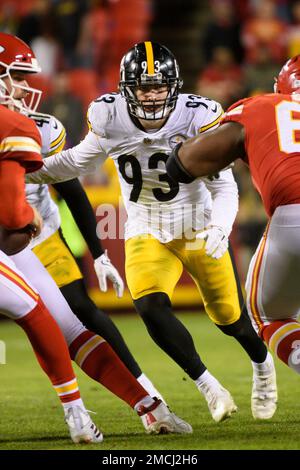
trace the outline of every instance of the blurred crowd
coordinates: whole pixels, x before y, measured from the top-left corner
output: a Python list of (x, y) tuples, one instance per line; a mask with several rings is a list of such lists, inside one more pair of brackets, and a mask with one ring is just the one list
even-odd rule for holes
[(126, 50), (135, 43), (143, 40), (149, 36), (149, 27), (151, 19), (151, 0), (21, 0), (0, 0), (0, 31), (15, 34), (32, 47), (42, 68), (42, 73), (32, 78), (32, 83), (43, 90), (43, 102), (40, 110), (46, 112), (55, 114), (65, 125), (68, 131), (68, 145), (75, 145), (83, 135), (86, 109), (89, 103), (101, 94), (116, 90), (118, 84), (120, 59)]
[[(213, 0), (208, 3), (209, 9), (209, 15), (201, 36), (201, 43), (200, 48), (203, 55), (202, 68), (196, 84), (196, 92), (201, 95), (208, 96), (222, 103), (224, 109), (240, 98), (257, 94), (273, 92), (274, 78), (278, 73), (287, 58), (300, 53), (300, 0)], [(250, 181), (247, 168), (242, 164), (236, 164), (234, 169), (240, 192), (240, 208), (236, 222), (235, 241), (239, 248), (239, 260), (241, 273), (245, 273), (251, 256), (267, 223), (259, 198)]]
[[(91, 100), (105, 92), (116, 91), (118, 82), (120, 57), (135, 43), (151, 37), (156, 25), (164, 23), (159, 17), (160, 11), (169, 11), (172, 16), (172, 0), (21, 0), (0, 0), (0, 30), (15, 34), (30, 44), (37, 56), (43, 71), (42, 75), (33, 78), (33, 84), (43, 90), (44, 96), (40, 110), (57, 116), (66, 126), (68, 134), (68, 147), (78, 143), (86, 129), (85, 120), (86, 108)], [(215, 99), (226, 108), (239, 98), (272, 91), (274, 78), (287, 58), (300, 53), (300, 0), (214, 0), (208, 1), (176, 0), (176, 5), (186, 10), (190, 6), (198, 11), (201, 22), (196, 28), (201, 28), (199, 48), (199, 54), (201, 65), (198, 76), (194, 76), (194, 89), (189, 91)], [(238, 163), (235, 170), (241, 195), (235, 242), (243, 254), (240, 258), (241, 264), (246, 266), (266, 222), (258, 197), (250, 184), (247, 169)], [(95, 177), (88, 179), (87, 183), (100, 184), (107, 179), (100, 174)]]

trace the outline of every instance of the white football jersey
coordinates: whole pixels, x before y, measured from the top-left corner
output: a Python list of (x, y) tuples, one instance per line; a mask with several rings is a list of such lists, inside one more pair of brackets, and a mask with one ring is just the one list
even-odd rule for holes
[(79, 145), (56, 155), (46, 161), (43, 169), (28, 177), (34, 181), (60, 181), (78, 176), (95, 170), (97, 165), (108, 157), (112, 158), (118, 171), (123, 199), (128, 215), (125, 233), (127, 239), (139, 234), (150, 233), (161, 241), (166, 242), (182, 236), (183, 231), (186, 235), (191, 227), (196, 230), (202, 229), (209, 224), (221, 225), (229, 234), (238, 208), (238, 198), (237, 187), (230, 169), (225, 170), (211, 178), (198, 179), (188, 185), (175, 183), (167, 175), (165, 165), (172, 148), (178, 143), (196, 135), (214, 128), (218, 125), (222, 112), (221, 106), (214, 101), (200, 96), (185, 94), (180, 94), (175, 109), (161, 129), (151, 132), (147, 132), (137, 127), (129, 115), (125, 99), (119, 94), (113, 93), (102, 96), (91, 103), (88, 112), (88, 120), (90, 131)]
[[(43, 219), (43, 227), (40, 235), (32, 240), (30, 244), (30, 249), (39, 244), (53, 234), (59, 227), (61, 222), (58, 209), (56, 205), (51, 198), (47, 184), (26, 184), (26, 195), (27, 201), (39, 211)], [(50, 115), (39, 113), (32, 113), (27, 116), (34, 120), (40, 132), (42, 140), (42, 157), (45, 158), (54, 154), (57, 150), (62, 148), (65, 142), (66, 132), (64, 127), (61, 122), (54, 117)]]

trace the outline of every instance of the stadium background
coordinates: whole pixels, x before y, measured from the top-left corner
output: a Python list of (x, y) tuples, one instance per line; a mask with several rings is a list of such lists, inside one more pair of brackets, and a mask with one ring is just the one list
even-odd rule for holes
[[(134, 43), (149, 39), (163, 43), (174, 52), (178, 60), (184, 82), (183, 91), (207, 96), (221, 102), (224, 108), (241, 97), (272, 91), (274, 78), (287, 57), (300, 53), (300, 1), (278, 0), (215, 0), (211, 1), (181, 0), (21, 0), (0, 0), (0, 31), (16, 34), (32, 46), (44, 71), (31, 82), (44, 91), (40, 111), (53, 114), (61, 120), (67, 129), (67, 147), (77, 144), (86, 132), (85, 114), (89, 102), (104, 93), (117, 90), (120, 58)], [(235, 172), (240, 191), (240, 208), (231, 239), (234, 247), (239, 272), (243, 281), (252, 253), (267, 222), (258, 196), (252, 188), (247, 170), (243, 165), (236, 164)], [(127, 289), (123, 299), (117, 300), (111, 289), (106, 295), (99, 291), (91, 260), (84, 243), (67, 213), (63, 201), (58, 201), (63, 217), (63, 227), (64, 233), (83, 270), (90, 293), (98, 305), (111, 310), (133, 309)], [(124, 219), (124, 208), (119, 203), (120, 194), (117, 178), (110, 161), (95, 174), (82, 179), (95, 211), (102, 204), (112, 204)], [(183, 275), (174, 297), (174, 305), (183, 309), (200, 306), (201, 301), (199, 295), (188, 276)], [(113, 262), (124, 276), (124, 253), (123, 240), (107, 239), (103, 241)]]

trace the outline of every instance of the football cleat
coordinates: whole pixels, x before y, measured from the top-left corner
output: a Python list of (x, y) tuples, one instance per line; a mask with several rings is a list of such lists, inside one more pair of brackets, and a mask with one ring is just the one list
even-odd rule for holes
[(276, 373), (274, 363), (272, 358), (270, 354), (269, 359), (269, 371), (258, 371), (254, 370), (253, 375), (253, 383), (251, 401), (251, 406), (252, 414), (255, 419), (268, 419), (272, 418), (276, 410), (277, 406), (277, 394)]
[(141, 406), (138, 411), (138, 414), (141, 418), (143, 424), (145, 428), (147, 434), (167, 434), (171, 433), (184, 434), (193, 432), (192, 427), (186, 422), (177, 416), (172, 412), (169, 409), (160, 399), (154, 398), (154, 403), (149, 407)]
[(72, 441), (77, 444), (78, 443), (99, 443), (103, 441), (103, 435), (90, 418), (89, 413), (85, 410), (78, 406), (72, 406), (66, 410), (65, 419), (68, 426)]
[(208, 405), (208, 407), (214, 421), (219, 422), (223, 421), (228, 418), (237, 411), (237, 406), (236, 406), (230, 393), (220, 385), (218, 388), (214, 388), (210, 387), (202, 388), (202, 392), (204, 395)]

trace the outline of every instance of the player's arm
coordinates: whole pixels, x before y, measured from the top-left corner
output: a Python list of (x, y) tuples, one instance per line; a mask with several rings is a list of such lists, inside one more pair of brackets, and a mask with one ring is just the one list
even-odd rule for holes
[(173, 150), (166, 166), (169, 176), (176, 181), (186, 183), (193, 181), (196, 177), (203, 176), (213, 175), (226, 167), (239, 157), (243, 157), (245, 153), (244, 144), (244, 132), (243, 127), (240, 123), (234, 122), (228, 122), (223, 124), (215, 130), (208, 133), (201, 134), (188, 140), (182, 144), (177, 145)]
[(0, 164), (0, 224), (9, 229), (18, 229), (23, 228), (27, 225), (33, 223), (35, 219), (35, 214), (31, 206), (27, 203), (25, 193), (25, 173), (36, 170), (42, 167), (40, 135), (34, 123), (29, 119), (24, 116), (18, 115), (14, 113), (13, 120), (14, 126), (7, 131), (2, 133), (0, 145), (0, 153), (1, 157)]
[[(73, 179), (69, 181), (53, 184), (54, 187), (61, 196), (66, 202), (69, 209), (94, 259), (94, 266), (99, 282), (100, 288), (103, 292), (107, 290), (107, 279), (111, 280), (118, 297), (123, 296), (124, 283), (118, 272), (109, 259), (106, 250), (105, 253), (97, 234), (97, 223), (94, 212), (84, 189), (78, 179)], [(50, 150), (51, 154), (58, 152), (63, 149), (65, 138), (65, 131), (63, 126), (60, 122), (56, 120), (56, 125), (52, 127)]]
[(93, 209), (85, 192), (81, 184), (77, 178), (66, 182), (53, 184), (53, 186), (66, 202), (75, 221), (94, 259), (94, 266), (99, 282), (101, 291), (107, 291), (107, 278), (111, 280), (118, 297), (122, 297), (124, 288), (124, 284), (122, 279), (117, 270), (109, 260), (106, 249), (105, 253), (100, 240), (97, 235), (97, 223)]
[(31, 175), (27, 176), (26, 182), (31, 183), (53, 183), (73, 179), (86, 174), (93, 173), (97, 168), (99, 164), (99, 160), (103, 161), (106, 159), (106, 155), (101, 151), (101, 146), (99, 142), (99, 138), (91, 132), (89, 132), (81, 143), (70, 149), (57, 153), (51, 157), (44, 160), (44, 164), (43, 169), (38, 171)]
[(20, 229), (31, 223), (34, 218), (33, 208), (26, 202), (24, 181), (25, 173), (25, 168), (17, 162), (13, 160), (9, 160), (1, 162), (0, 181), (0, 191), (1, 195), (0, 202), (0, 225), (1, 225), (8, 229)]
[[(227, 169), (228, 170), (209, 173), (209, 177), (202, 179), (210, 193), (212, 200), (212, 207), (210, 223), (197, 237), (206, 241), (205, 248), (206, 254), (217, 259), (223, 256), (228, 247), (228, 238), (231, 232), (238, 208), (238, 189), (231, 170)], [(203, 105), (208, 109), (205, 115), (202, 109), (196, 113), (194, 121), (195, 129), (200, 135), (189, 141), (197, 142), (204, 141), (204, 144), (200, 143), (200, 149), (204, 148), (205, 144), (212, 147), (211, 151), (213, 156), (218, 151), (220, 143), (215, 141), (219, 128), (220, 121), (224, 118), (223, 111), (219, 103), (209, 100), (204, 100)], [(191, 182), (194, 178), (194, 174), (189, 172), (182, 163), (177, 154), (175, 154), (174, 160), (169, 163), (171, 170), (173, 170), (172, 177), (176, 179), (176, 176), (181, 177), (181, 182)], [(227, 165), (222, 164), (221, 168)], [(222, 145), (223, 150), (225, 145)], [(176, 169), (176, 175), (174, 173)]]
[(205, 250), (206, 254), (216, 259), (222, 257), (228, 248), (229, 240), (229, 236), (232, 230), (232, 227), (235, 220), (238, 209), (238, 189), (232, 173), (231, 169), (227, 169), (216, 174), (212, 177), (206, 178), (202, 178), (207, 188), (210, 192), (212, 200), (212, 206), (210, 222), (203, 232), (197, 235), (197, 238), (206, 240)]
[[(216, 226), (221, 226), (228, 235), (230, 234), (238, 209), (238, 188), (231, 169), (226, 169), (214, 175), (215, 176), (203, 178), (205, 184), (211, 195), (213, 201), (211, 219), (211, 225)], [(224, 206), (226, 209), (224, 212)]]
[(107, 156), (101, 145), (102, 127), (105, 127), (107, 116), (105, 108), (94, 101), (88, 111), (88, 117), (89, 131), (83, 140), (76, 146), (70, 149), (60, 152), (45, 160), (43, 169), (28, 178), (26, 182), (33, 183), (53, 183), (70, 180), (86, 174), (95, 172), (98, 166), (106, 160)]
[(104, 253), (101, 242), (97, 236), (97, 223), (94, 212), (86, 193), (78, 179), (73, 179), (66, 182), (52, 184), (55, 189), (66, 202), (69, 209), (94, 259), (96, 259)]

